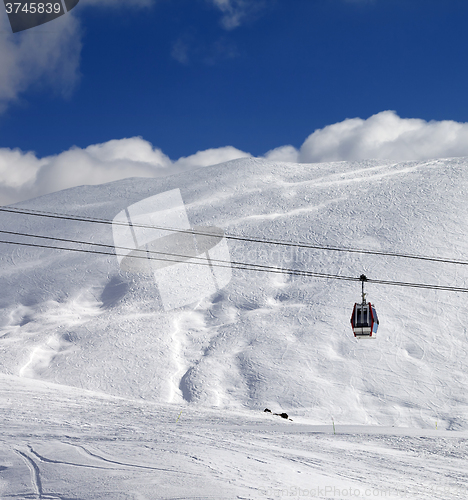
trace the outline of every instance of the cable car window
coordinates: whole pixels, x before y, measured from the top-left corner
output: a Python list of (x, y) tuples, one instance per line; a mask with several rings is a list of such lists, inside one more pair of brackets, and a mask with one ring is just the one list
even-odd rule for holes
[(368, 326), (369, 322), (368, 321), (368, 311), (367, 307), (361, 308), (363, 307), (357, 307), (356, 313), (357, 313), (356, 321), (356, 325), (357, 327)]
[(372, 311), (374, 319), (374, 320), (378, 325), (379, 323), (378, 317), (376, 311), (374, 307), (372, 307)]

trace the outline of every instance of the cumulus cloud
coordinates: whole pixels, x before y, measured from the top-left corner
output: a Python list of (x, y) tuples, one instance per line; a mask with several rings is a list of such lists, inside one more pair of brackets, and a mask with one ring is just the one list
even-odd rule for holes
[(393, 111), (385, 111), (372, 116), (366, 120), (358, 118), (351, 119), (317, 130), (306, 139), (299, 152), (299, 161), (305, 163), (338, 160), (356, 160), (368, 158), (399, 160), (420, 160), (430, 158), (464, 156), (468, 155), (468, 123), (460, 123), (452, 121), (432, 121), (428, 122), (420, 119), (407, 119), (401, 118)]
[(45, 25), (20, 33), (12, 35), (7, 16), (0, 16), (0, 30), (3, 34), (0, 38), (0, 111), (4, 110), (9, 102), (17, 100), (20, 94), (34, 83), (50, 85), (57, 93), (66, 96), (71, 93), (79, 78), (79, 67), (81, 47), (81, 31), (78, 20), (70, 14), (54, 20), (53, 29)]
[[(89, 146), (83, 149), (77, 147), (53, 156), (38, 159), (34, 153), (5, 148), (0, 150), (0, 205), (11, 204), (56, 191), (85, 184), (91, 185), (104, 183), (131, 177), (159, 177), (251, 156), (250, 154), (230, 146), (200, 151), (190, 156), (172, 160), (160, 150), (140, 137), (132, 137)], [(451, 121), (426, 121), (419, 119), (402, 119), (394, 111), (385, 111), (364, 119), (358, 118), (348, 119), (315, 131), (305, 141), (299, 150), (290, 145), (277, 147), (264, 155), (267, 160), (303, 163), (372, 159), (388, 159), (398, 161), (447, 157), (468, 156), (468, 124)]]
[(353, 118), (314, 131), (305, 141), (299, 150), (291, 146), (282, 146), (267, 153), (265, 157), (270, 160), (305, 163), (317, 163), (321, 162), (370, 159), (388, 159), (397, 161), (414, 160), (422, 160), (431, 158), (468, 156), (468, 123), (460, 123), (453, 121), (427, 121), (420, 119), (407, 119), (399, 117), (394, 111), (383, 111), (367, 119)]
[(74, 147), (60, 154), (39, 159), (31, 152), (25, 153), (19, 150), (0, 149), (0, 205), (11, 204), (56, 191), (81, 185), (94, 185), (132, 177), (159, 177), (244, 157), (249, 157), (249, 154), (232, 147), (226, 147), (202, 151), (190, 156), (173, 161), (158, 148), (154, 148), (150, 143), (139, 137), (114, 140), (101, 144), (92, 145), (84, 149)]
[[(23, 32), (12, 34), (7, 15), (0, 16), (0, 79), (0, 113), (4, 111), (10, 103), (18, 100), (23, 92), (34, 85), (45, 85), (53, 89), (62, 96), (69, 96), (79, 81), (80, 73), (79, 69), (82, 44), (82, 29), (77, 14), (80, 9), (74, 9), (69, 13), (60, 17), (51, 22)], [(105, 7), (148, 7), (158, 0), (80, 0), (80, 8), (86, 5), (101, 5)]]
[(214, 165), (240, 158), (244, 158), (251, 157), (251, 155), (231, 146), (225, 146), (227, 147), (216, 148), (198, 152), (195, 154), (187, 157), (183, 157), (173, 163), (178, 170), (185, 170)]
[[(27, 89), (36, 84), (50, 86), (64, 96), (70, 95), (79, 80), (80, 73), (79, 69), (82, 44), (82, 30), (78, 16), (84, 6), (100, 6), (104, 8), (115, 8), (126, 7), (147, 8), (157, 4), (160, 0), (80, 0), (79, 8), (49, 23), (20, 33), (12, 34), (7, 15), (0, 16), (0, 69), (0, 114), (6, 109), (9, 103), (16, 101)], [(222, 26), (230, 31), (252, 17), (263, 8), (266, 0), (207, 0), (222, 12)], [(203, 51), (203, 63), (213, 64), (220, 59), (235, 57), (237, 53), (236, 47), (222, 38)], [(190, 47), (181, 39), (173, 45), (173, 57), (183, 63), (188, 63)]]
[(272, 161), (276, 161), (291, 162), (295, 163), (299, 162), (299, 152), (296, 148), (291, 145), (281, 146), (270, 151), (266, 153), (265, 158)]

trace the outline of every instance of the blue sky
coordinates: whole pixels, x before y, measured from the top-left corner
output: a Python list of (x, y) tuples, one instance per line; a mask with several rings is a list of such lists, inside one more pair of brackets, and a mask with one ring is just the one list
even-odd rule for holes
[(2, 10), (0, 47), (9, 55), (0, 82), (0, 148), (34, 153), (37, 159), (60, 154), (74, 146), (81, 148), (139, 136), (173, 160), (212, 148), (231, 146), (257, 157), (289, 144), (298, 150), (314, 131), (358, 117), (365, 120), (384, 111), (395, 110), (399, 127), (407, 119), (450, 121), (462, 124), (468, 121), (468, 99), (467, 95), (468, 1), (462, 0), (82, 0), (71, 13), (41, 27), (13, 35), (7, 33), (6, 14)]

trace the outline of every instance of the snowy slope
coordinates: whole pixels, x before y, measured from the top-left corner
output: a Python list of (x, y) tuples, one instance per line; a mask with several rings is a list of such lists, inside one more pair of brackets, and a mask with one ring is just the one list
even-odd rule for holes
[[(1, 304), (0, 361), (6, 424), (5, 441), (6, 492), (31, 498), (224, 498), (272, 498), (285, 495), (267, 489), (317, 484), (356, 488), (393, 486), (404, 468), (423, 459), (431, 466), (406, 475), (406, 484), (417, 498), (465, 498), (468, 478), (460, 462), (466, 458), (466, 434), (468, 430), (466, 294), (368, 284), (368, 298), (378, 309), (380, 325), (376, 340), (355, 340), (349, 325), (352, 304), (360, 298), (360, 283), (233, 270), (231, 282), (217, 293), (181, 309), (165, 312), (153, 278), (121, 272), (116, 257), (2, 245), (0, 254)], [(105, 185), (75, 188), (21, 203), (21, 207), (111, 220), (129, 205), (159, 193), (179, 188), (192, 226), (216, 226), (233, 235), (462, 259), (468, 255), (467, 225), (468, 158), (400, 163), (378, 161), (300, 165), (245, 159), (161, 179), (129, 179)], [(468, 287), (468, 266), (341, 252), (297, 249), (229, 239), (231, 260), (350, 276), (366, 273), (369, 278)], [(3, 229), (113, 245), (111, 225), (2, 213)], [(195, 471), (201, 479), (167, 481), (167, 489), (154, 494), (151, 481), (129, 473), (134, 483), (117, 482), (114, 491), (99, 472), (103, 456), (122, 464), (125, 457), (154, 469), (166, 464), (163, 449), (172, 454), (177, 471)], [(60, 482), (76, 453), (88, 460), (91, 489), (65, 491)], [(23, 493), (15, 488), (20, 468), (30, 467), (34, 485), (25, 480)], [(262, 413), (265, 407), (289, 413), (295, 422), (280, 422)], [(418, 490), (442, 484), (460, 487), (445, 494)], [(142, 441), (160, 456), (156, 462), (142, 451)], [(438, 458), (443, 468), (435, 475), (428, 455)], [(344, 429), (339, 440), (332, 433), (331, 422)], [(81, 439), (90, 441), (94, 455), (83, 451)], [(170, 430), (164, 443), (157, 441), (170, 421)], [(199, 464), (190, 454), (194, 446), (202, 456)], [(3, 235), (4, 240), (45, 242)], [(173, 427), (181, 410), (184, 416), (180, 428)], [(79, 416), (70, 420), (69, 407), (76, 407)], [(403, 427), (412, 440), (397, 437)], [(36, 497), (27, 497), (26, 489), (36, 488)], [(42, 486), (38, 485), (39, 474), (46, 474)], [(99, 497), (91, 492), (100, 483)], [(378, 481), (369, 469), (380, 473)]]
[(331, 424), (311, 425), (304, 419), (290, 421), (250, 411), (220, 411), (193, 406), (185, 407), (126, 400), (12, 376), (1, 376), (0, 399), (3, 420), (0, 441), (0, 498), (75, 500), (82, 499), (188, 499), (192, 500), (305, 498), (366, 499), (464, 499), (468, 490), (466, 463), (468, 440), (467, 432), (384, 427), (335, 425), (335, 435)]

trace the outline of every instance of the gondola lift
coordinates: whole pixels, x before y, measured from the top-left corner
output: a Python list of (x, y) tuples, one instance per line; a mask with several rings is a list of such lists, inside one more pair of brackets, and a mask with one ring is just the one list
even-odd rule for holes
[(363, 274), (359, 277), (362, 284), (362, 303), (355, 303), (351, 319), (351, 323), (354, 335), (357, 338), (375, 338), (379, 322), (375, 308), (371, 303), (366, 301), (364, 290), (364, 282), (368, 280), (366, 276)]

